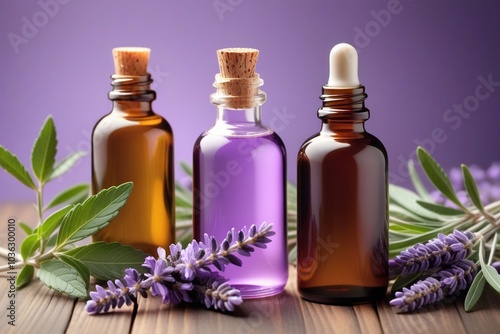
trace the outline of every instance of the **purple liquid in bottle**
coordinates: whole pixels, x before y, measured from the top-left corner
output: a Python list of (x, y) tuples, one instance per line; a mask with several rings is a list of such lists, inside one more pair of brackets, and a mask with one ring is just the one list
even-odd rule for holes
[(194, 147), (193, 179), (195, 195), (194, 212), (194, 237), (198, 240), (202, 240), (205, 233), (212, 235), (220, 242), (232, 228), (239, 230), (244, 226), (249, 227), (254, 224), (258, 227), (264, 221), (274, 224), (273, 229), (276, 233), (265, 249), (256, 248), (250, 257), (240, 257), (243, 262), (242, 268), (230, 264), (222, 275), (229, 279), (229, 283), (240, 290), (244, 298), (258, 298), (277, 294), (283, 290), (288, 278), (288, 264), (286, 252), (286, 193), (285, 148), (280, 138), (274, 132), (262, 127), (260, 132), (240, 136), (236, 135), (227, 136), (209, 131), (200, 136)]

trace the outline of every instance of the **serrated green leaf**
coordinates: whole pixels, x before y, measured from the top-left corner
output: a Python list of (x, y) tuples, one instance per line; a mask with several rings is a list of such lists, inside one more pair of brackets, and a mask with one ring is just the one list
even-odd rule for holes
[(64, 174), (70, 170), (80, 158), (86, 155), (87, 153), (83, 151), (77, 151), (72, 153), (59, 162), (55, 164), (55, 165), (51, 174), (48, 180), (52, 180)]
[(393, 184), (389, 184), (389, 198), (391, 202), (397, 205), (405, 210), (410, 212), (420, 217), (420, 220), (427, 220), (440, 221), (441, 217), (430, 211), (423, 208), (416, 202), (421, 199), (417, 194), (409, 190), (399, 186)]
[(411, 181), (416, 191), (421, 198), (425, 201), (430, 202), (431, 198), (420, 177), (419, 176), (414, 164), (413, 160), (409, 160), (408, 163), (408, 169)]
[(44, 239), (48, 238), (61, 224), (64, 217), (73, 207), (71, 204), (67, 206), (62, 208), (54, 212), (48, 217), (45, 220), (40, 226), (35, 229), (34, 233), (38, 232), (38, 228), (42, 229), (41, 230), (41, 237)]
[(26, 224), (22, 222), (19, 222), (19, 226), (27, 236), (33, 233), (33, 229), (29, 226)]
[(40, 266), (39, 273), (39, 278), (46, 286), (62, 293), (68, 294), (69, 296), (82, 299), (87, 298), (87, 287), (84, 280), (76, 268), (58, 259), (53, 259), (51, 260), (43, 261)]
[(90, 188), (88, 184), (78, 184), (67, 189), (61, 192), (53, 198), (51, 202), (47, 206), (44, 210), (47, 210), (56, 206), (66, 203), (71, 204), (75, 204), (79, 203), (88, 197), (89, 191)]
[(57, 144), (56, 131), (52, 117), (50, 115), (46, 120), (33, 146), (31, 160), (33, 172), (40, 182), (42, 185), (48, 180), (54, 169), (55, 158), (57, 151)]
[(83, 203), (75, 206), (65, 215), (61, 224), (58, 236), (56, 248), (60, 248), (69, 243), (75, 242), (85, 238), (91, 235), (108, 224), (119, 212), (126, 202), (132, 189), (132, 183), (128, 182), (116, 187), (115, 186), (102, 190), (97, 194), (90, 197)]
[(466, 213), (462, 210), (453, 208), (445, 206), (427, 202), (418, 200), (417, 203), (418, 204), (424, 208), (437, 214), (447, 216), (452, 216), (463, 215)]
[(25, 261), (35, 253), (36, 251), (40, 246), (40, 241), (37, 234), (32, 234), (28, 236), (27, 236), (22, 243), (20, 248), (20, 252), (22, 257)]
[(441, 166), (437, 163), (431, 155), (421, 147), (417, 147), (417, 155), (421, 166), (424, 171), (429, 179), (436, 188), (437, 189), (452, 202), (465, 210), (467, 210), (463, 204), (459, 200), (456, 194), (448, 177)]
[(474, 205), (482, 212), (484, 209), (481, 201), (476, 183), (470, 171), (466, 165), (462, 164), (461, 166), (464, 182), (465, 188), (467, 192), (469, 197)]
[(16, 280), (16, 288), (20, 289), (30, 283), (34, 275), (35, 270), (33, 266), (29, 265), (25, 265), (21, 270)]
[(191, 166), (187, 163), (183, 161), (181, 161), (180, 164), (181, 167), (184, 172), (187, 176), (191, 176), (191, 178), (193, 174)]
[(485, 283), (485, 279), (482, 271), (479, 271), (474, 279), (468, 292), (464, 303), (464, 308), (466, 312), (469, 312), (475, 305), (479, 299), (483, 291)]
[(89, 269), (84, 263), (77, 259), (67, 255), (64, 253), (60, 254), (58, 254), (58, 258), (62, 261), (68, 264), (78, 271), (78, 272), (83, 280), (84, 281), (87, 292), (88, 292), (90, 276), (90, 271)]
[(33, 180), (24, 165), (20, 161), (17, 156), (12, 153), (2, 146), (0, 144), (0, 166), (7, 172), (13, 176), (19, 181), (28, 187), (32, 189), (36, 189), (36, 185), (34, 184)]
[(402, 290), (403, 287), (409, 287), (421, 277), (422, 277), (423, 273), (417, 273), (415, 274), (409, 275), (402, 277), (404, 276), (399, 276), (395, 281), (392, 287), (391, 288), (391, 295), (393, 295), (398, 291)]
[[(480, 242), (479, 253), (479, 259), (481, 267), (481, 273), (482, 271), (486, 280), (492, 288), (493, 288), (498, 292), (500, 293), (500, 273), (499, 275), (495, 268), (490, 265), (487, 265), (485, 261), (484, 260), (484, 246), (483, 241)], [(492, 251), (494, 251), (493, 248)]]
[(64, 253), (65, 256), (69, 256), (82, 262), (90, 271), (91, 275), (98, 279), (103, 280), (114, 279), (123, 276), (125, 268), (133, 268), (142, 271), (141, 267), (147, 255), (141, 251), (126, 245), (122, 245), (118, 243), (113, 243), (98, 242), (78, 247)]

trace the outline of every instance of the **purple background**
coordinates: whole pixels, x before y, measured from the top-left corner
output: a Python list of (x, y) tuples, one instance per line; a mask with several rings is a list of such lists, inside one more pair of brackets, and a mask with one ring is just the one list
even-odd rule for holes
[[(226, 47), (253, 47), (261, 50), (257, 70), (266, 82), (262, 88), (269, 96), (263, 110), (264, 123), (275, 125), (288, 150), (288, 177), (294, 181), (296, 175), (295, 156), (302, 142), (320, 129), (316, 111), (320, 104), (321, 86), (327, 82), (329, 49), (339, 42), (349, 42), (358, 49), (360, 62), (359, 77), (369, 96), (367, 104), (372, 113), (366, 128), (382, 140), (390, 156), (391, 182), (408, 185), (404, 163), (422, 140), (446, 169), (464, 163), (488, 167), (492, 160), (500, 160), (500, 135), (499, 126), (500, 87), (492, 87), (493, 93), (479, 87), (479, 94), (490, 94), (482, 100), (475, 98), (480, 76), (500, 83), (500, 3), (496, 1), (362, 1), (261, 0), (177, 1), (100, 1), (43, 0), (37, 1), (1, 1), (0, 6), (0, 56), (1, 100), (0, 144), (17, 154), (25, 164), (29, 164), (32, 144), (45, 118), (52, 113), (58, 130), (59, 147), (58, 160), (77, 149), (90, 150), (90, 134), (95, 123), (110, 110), (111, 104), (107, 99), (113, 67), (111, 49), (118, 46), (146, 46), (152, 49), (150, 64), (158, 97), (153, 108), (171, 122), (175, 135), (176, 164), (182, 160), (191, 163), (192, 147), (198, 135), (213, 124), (216, 110), (208, 100), (218, 68), (215, 50)], [(34, 201), (32, 192), (1, 170), (0, 175), (0, 201)], [(77, 182), (88, 182), (90, 178), (90, 158), (88, 154), (74, 170), (48, 187), (48, 195)], [(467, 102), (472, 112), (459, 116), (446, 110)], [(433, 132), (440, 134), (431, 142)], [(178, 168), (177, 179), (183, 175)], [(27, 28), (34, 23), (36, 30)]]

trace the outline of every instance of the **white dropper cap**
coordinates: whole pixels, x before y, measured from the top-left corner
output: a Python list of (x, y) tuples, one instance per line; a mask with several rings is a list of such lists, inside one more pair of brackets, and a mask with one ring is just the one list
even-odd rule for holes
[(354, 47), (346, 43), (341, 43), (336, 45), (331, 49), (329, 61), (330, 61), (330, 73), (327, 87), (350, 88), (359, 86), (358, 69), (358, 56)]

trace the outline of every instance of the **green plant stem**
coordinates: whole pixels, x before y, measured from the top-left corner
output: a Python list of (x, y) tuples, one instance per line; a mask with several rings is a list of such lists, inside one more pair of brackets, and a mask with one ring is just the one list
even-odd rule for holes
[[(1, 256), (7, 259), (12, 252), (5, 248), (0, 247), (0, 256)], [(23, 261), (23, 260), (20, 254), (14, 252), (15, 254), (15, 259), (18, 261)]]

